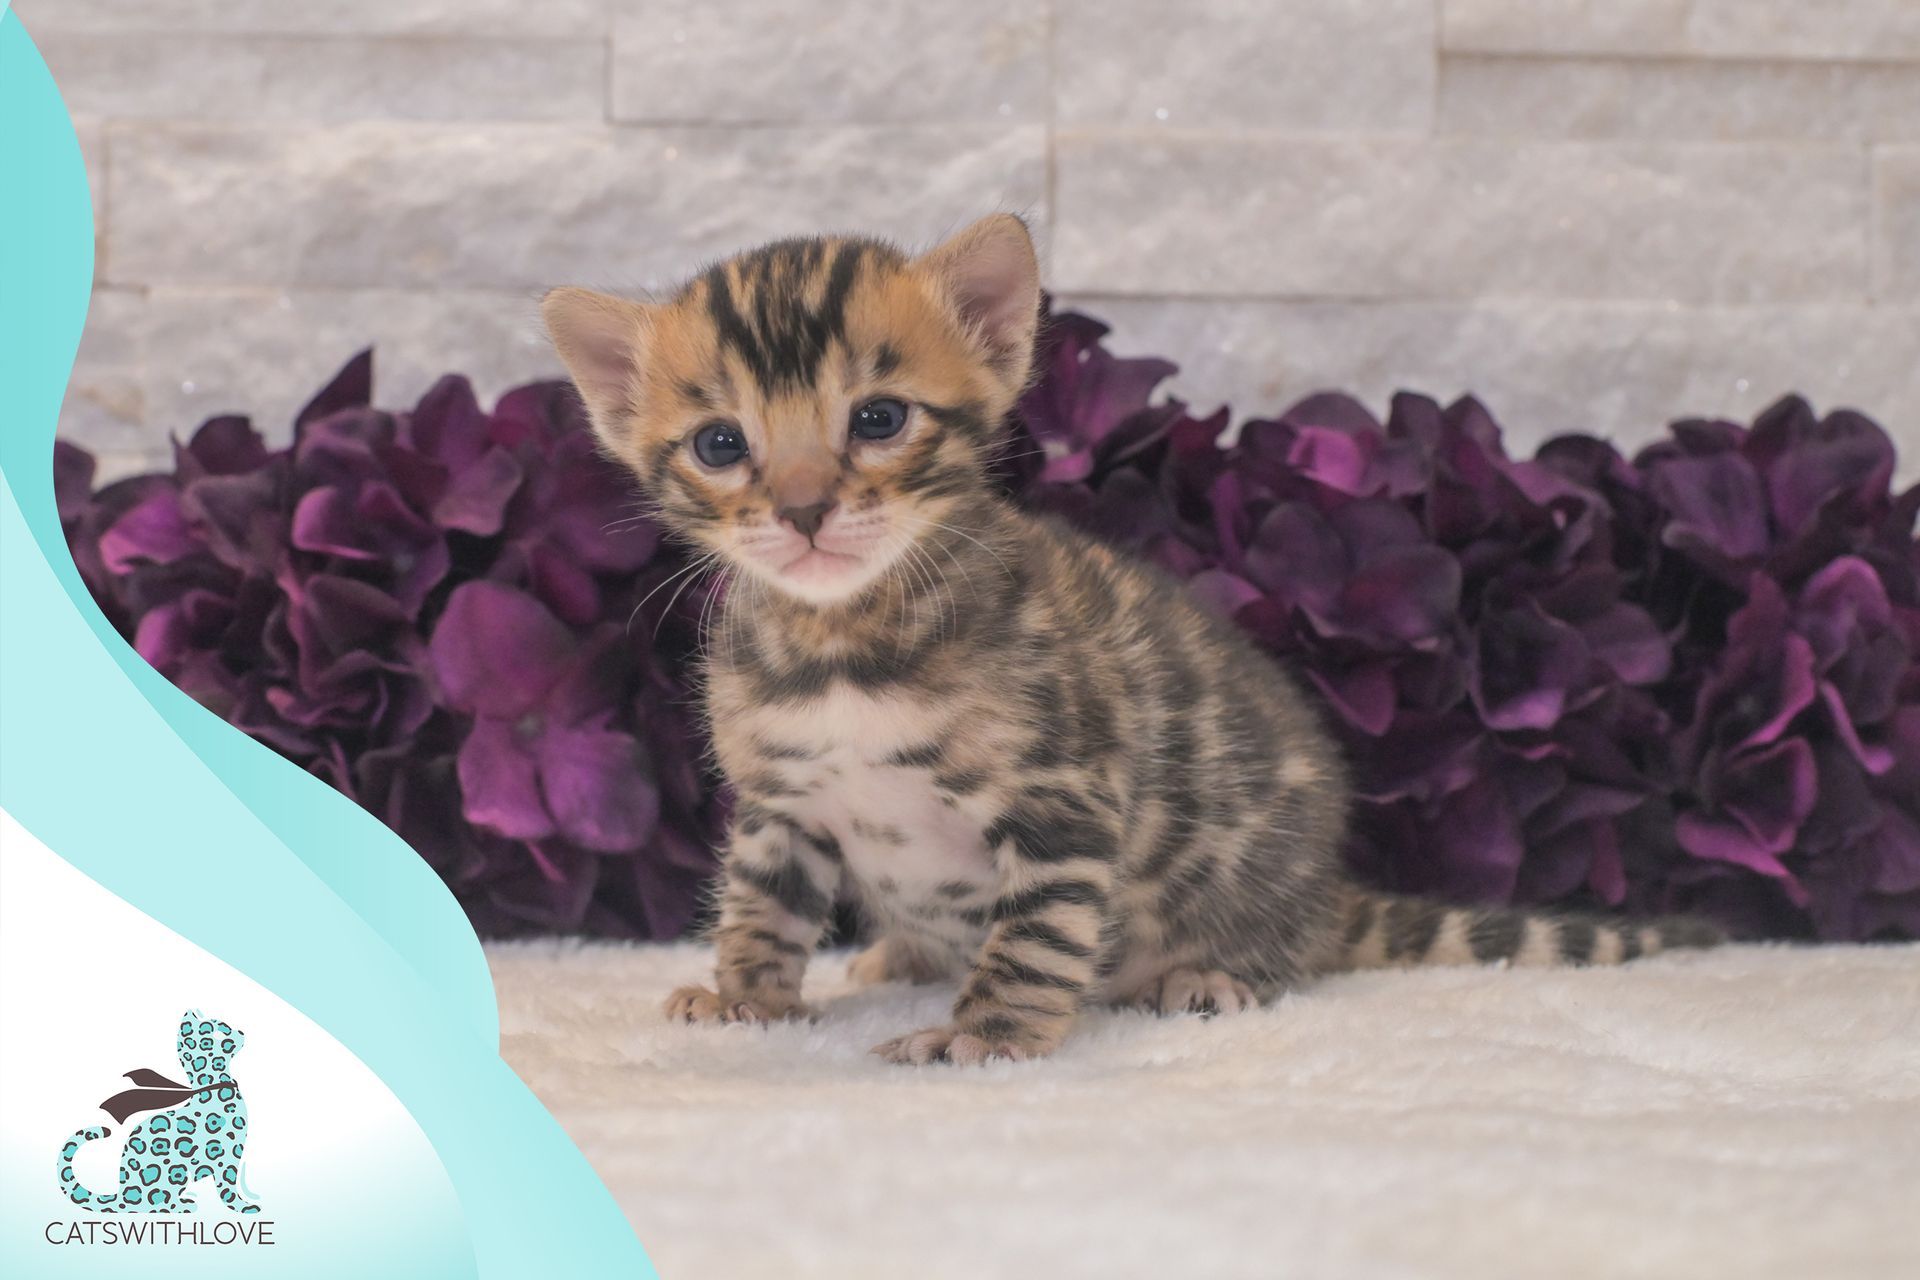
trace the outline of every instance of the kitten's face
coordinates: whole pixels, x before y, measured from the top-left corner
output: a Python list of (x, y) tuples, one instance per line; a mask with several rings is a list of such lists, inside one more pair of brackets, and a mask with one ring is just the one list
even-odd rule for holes
[(555, 290), (543, 306), (549, 328), (607, 447), (631, 467), (667, 522), (738, 569), (802, 601), (823, 605), (856, 597), (909, 555), (915, 541), (942, 525), (967, 528), (966, 509), (982, 500), (1000, 425), (1026, 378), (1038, 306), (1037, 270), (1030, 241), (1019, 220), (1003, 215), (983, 220), (919, 259), (873, 241), (840, 239), (781, 242), (717, 265), (662, 303), (643, 305), (572, 289)]

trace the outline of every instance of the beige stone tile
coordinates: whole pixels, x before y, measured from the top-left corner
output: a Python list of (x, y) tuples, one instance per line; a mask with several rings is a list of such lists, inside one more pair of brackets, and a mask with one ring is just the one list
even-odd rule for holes
[(1920, 6), (1909, 0), (1442, 0), (1442, 47), (1476, 52), (1693, 55), (1714, 57), (1884, 60), (1920, 57)]
[(605, 110), (605, 45), (601, 40), (394, 38), (73, 32), (55, 31), (42, 35), (37, 42), (71, 109), (109, 118), (225, 120), (250, 123), (398, 119), (602, 120)]
[[(1880, 147), (1874, 152), (1875, 200), (1873, 263), (1873, 291), (1876, 298), (1892, 301), (1920, 302), (1920, 146)], [(1912, 355), (1916, 365), (1920, 365), (1920, 330), (1910, 334)]]
[(707, 259), (782, 235), (858, 229), (923, 243), (981, 213), (1001, 208), (1030, 213), (1044, 226), (1045, 138), (1040, 126), (780, 129), (570, 128), (523, 125), (452, 127), (368, 124), (305, 130), (141, 128), (117, 135), (109, 195), (116, 211), (109, 241), (115, 278), (146, 284), (255, 284), (354, 287), (538, 288), (571, 281), (619, 288), (670, 285)]
[(145, 303), (138, 293), (97, 288), (93, 294), (60, 415), (59, 434), (94, 451), (116, 451), (135, 455), (155, 444), (147, 428), (147, 405), (141, 370), (140, 320)]
[(1087, 132), (1060, 135), (1056, 156), (1054, 277), (1061, 289), (1136, 293), (1365, 297), (1553, 296), (1738, 301), (1860, 298), (1866, 277), (1867, 170), (1859, 150), (1792, 145), (1363, 140)]
[(1920, 58), (1920, 5), (1910, 0), (1692, 0), (1688, 17), (1688, 48), (1717, 56), (1875, 59)]
[(375, 351), (377, 405), (407, 408), (443, 373), (464, 373), (485, 400), (525, 381), (561, 375), (540, 328), (533, 294), (462, 291), (156, 289), (147, 293), (97, 291), (62, 417), (60, 434), (97, 451), (156, 466), (167, 461), (169, 433), (185, 437), (209, 416), (243, 413), (272, 441), (285, 442), (298, 409), (356, 352), (371, 345)]
[(863, 123), (1036, 121), (1047, 117), (1047, 8), (1027, 0), (986, 0), (965, 4), (902, 4), (894, 0), (728, 0), (614, 0), (612, 102), (615, 119), (656, 123), (706, 122)]
[(1449, 55), (1441, 62), (1438, 125), (1441, 133), (1498, 136), (1728, 140), (1866, 140), (1920, 138), (1920, 64), (1576, 58)]
[(1431, 121), (1434, 80), (1435, 6), (1430, 0), (1207, 0), (1171, 5), (1160, 0), (1056, 0), (1054, 48), (1056, 114), (1061, 124), (1424, 133)]
[(1690, 0), (1437, 0), (1441, 7), (1441, 41), (1443, 49), (1485, 52), (1562, 53), (1666, 53), (1685, 47)]
[(605, 0), (15, 0), (13, 6), (35, 37), (52, 30), (261, 33), (284, 34), (421, 34), (510, 35), (543, 38), (602, 35), (606, 25)]

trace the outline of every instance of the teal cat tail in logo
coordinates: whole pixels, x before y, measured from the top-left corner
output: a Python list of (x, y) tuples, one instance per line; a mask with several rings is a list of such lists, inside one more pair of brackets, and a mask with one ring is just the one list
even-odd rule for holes
[(196, 1186), (209, 1179), (226, 1205), (242, 1214), (258, 1214), (261, 1206), (247, 1193), (242, 1166), (249, 1136), (247, 1106), (228, 1068), (231, 1059), (245, 1043), (243, 1032), (191, 1009), (181, 1016), (176, 1046), (184, 1083), (147, 1068), (124, 1073), (134, 1086), (107, 1099), (100, 1105), (118, 1124), (139, 1113), (149, 1113), (125, 1135), (117, 1189), (97, 1193), (80, 1182), (72, 1163), (83, 1144), (110, 1136), (110, 1125), (81, 1129), (63, 1144), (56, 1168), (60, 1193), (76, 1206), (99, 1213), (149, 1212), (172, 1213), (192, 1212)]
[[(110, 1201), (98, 1196), (79, 1182), (72, 1166), (75, 1155), (84, 1143), (111, 1136), (110, 1126), (95, 1126), (80, 1130), (64, 1144), (59, 1159), (57, 1171), (61, 1192), (76, 1205), (102, 1211), (115, 1211), (124, 1206), (116, 1200)], [(125, 1194), (138, 1196), (137, 1189), (129, 1188)]]

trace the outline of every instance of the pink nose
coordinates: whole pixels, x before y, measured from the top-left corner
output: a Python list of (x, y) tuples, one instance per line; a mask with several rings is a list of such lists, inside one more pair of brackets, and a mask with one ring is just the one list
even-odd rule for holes
[(781, 508), (778, 515), (793, 526), (797, 531), (811, 539), (819, 530), (828, 514), (835, 508), (836, 502), (829, 500), (807, 505)]

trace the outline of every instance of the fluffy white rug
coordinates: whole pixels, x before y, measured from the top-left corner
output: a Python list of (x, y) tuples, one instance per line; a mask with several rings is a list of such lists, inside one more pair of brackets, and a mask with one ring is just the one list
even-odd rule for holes
[(700, 1028), (666, 1025), (657, 1008), (671, 987), (707, 977), (711, 953), (699, 947), (629, 947), (542, 942), (490, 948), (503, 1014), (505, 1057), (565, 1126), (615, 1194), (666, 1280), (748, 1280), (755, 1277), (1430, 1277), (1920, 1277), (1920, 948), (1739, 949), (1664, 957), (1616, 970), (1438, 970), (1335, 978), (1259, 1013), (1211, 1020), (1097, 1013), (1052, 1060), (974, 1068), (888, 1066), (866, 1053), (879, 1040), (941, 1019), (952, 989), (887, 987), (846, 995), (844, 954), (818, 957), (808, 987), (826, 1014), (815, 1026)]

